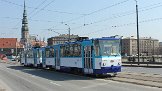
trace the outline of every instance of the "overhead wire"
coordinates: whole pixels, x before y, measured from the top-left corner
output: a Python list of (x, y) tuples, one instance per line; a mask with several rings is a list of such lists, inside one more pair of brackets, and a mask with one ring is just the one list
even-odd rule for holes
[[(116, 19), (122, 17), (130, 15), (137, 13), (135, 11), (124, 12), (120, 14), (113, 14), (114, 15), (108, 18), (106, 18), (101, 20), (95, 21), (88, 24), (86, 24), (87, 25), (84, 24), (79, 26), (75, 27), (71, 29), (78, 29), (85, 26), (92, 25), (93, 24), (104, 22), (109, 20)], [(154, 4), (146, 7), (140, 8), (139, 12), (144, 12), (144, 11), (147, 11), (152, 9), (159, 8), (159, 7), (162, 7), (162, 3)], [(157, 6), (154, 6), (154, 5), (157, 5)], [(152, 6), (153, 6), (153, 7)], [(144, 9), (143, 8), (144, 8)], [(145, 8), (146, 8), (146, 9)]]
[[(31, 16), (28, 20), (31, 20), (31, 19), (30, 18), (34, 16), (39, 13), (39, 12), (44, 10), (47, 11), (58, 13), (64, 14), (68, 14), (79, 15), (83, 15), (85, 14), (74, 13), (62, 11), (57, 11), (55, 10), (56, 11), (52, 10), (44, 9), (53, 2), (56, 0), (53, 0), (48, 4), (42, 8), (40, 10), (39, 8), (40, 6), (44, 4), (47, 0), (44, 0), (43, 2), (36, 7), (32, 7), (26, 6), (28, 8), (33, 8), (34, 10), (33, 11), (29, 13), (29, 17), (34, 11), (39, 10), (39, 11), (36, 12), (35, 15)], [(1, 1), (14, 5), (22, 7), (25, 7), (22, 5), (20, 5), (10, 1), (6, 0), (1, 0)], [(17, 23), (16, 24), (15, 26), (19, 25), (19, 24), (21, 21)], [(41, 20), (33, 20), (31, 21), (43, 21)], [(47, 22), (54, 22), (50, 20), (48, 21), (44, 21)]]
[(130, 0), (125, 0), (120, 2), (119, 2), (109, 6), (99, 9), (95, 11), (93, 11), (87, 14), (83, 14), (82, 16), (71, 19), (64, 22), (65, 23), (70, 22), (76, 20), (77, 20), (86, 16), (92, 15), (92, 14), (100, 12), (109, 8), (111, 8), (118, 5), (122, 4)]
[[(51, 4), (57, 0), (53, 0), (50, 2), (38, 11), (33, 15), (32, 16), (31, 15), (29, 19), (37, 14), (43, 10)], [(45, 0), (45, 1), (46, 1), (47, 0)]]
[(48, 0), (45, 0), (41, 3), (28, 14), (30, 15), (40, 7)]
[[(28, 14), (30, 15), (42, 5), (48, 0), (45, 0), (35, 8), (34, 9), (33, 11)], [(52, 0), (52, 1), (38, 11), (36, 12), (37, 14), (42, 10), (43, 10), (49, 5), (55, 1), (56, 0)], [(43, 20), (36, 20), (30, 19), (31, 17), (27, 20), (36, 21), (40, 21), (49, 22), (53, 22), (55, 21), (47, 20), (49, 21)], [(7, 1), (5, 2), (11, 3), (15, 5), (22, 6), (22, 7), (24, 6), (20, 5), (10, 2), (6, 0), (1, 0), (3, 1)], [(20, 19), (22, 18), (18, 18), (4, 17), (0, 17), (3, 18), (10, 19), (8, 18), (13, 19)], [(21, 22), (20, 20), (18, 23), (16, 23), (15, 27)], [(13, 29), (19, 29), (17, 28), (10, 28)]]
[[(65, 14), (78, 15), (85, 15), (80, 13), (75, 13), (63, 11), (52, 10), (46, 9), (42, 9), (45, 11), (47, 11), (57, 13)], [(1, 1), (5, 2), (9, 4), (16, 5), (14, 6), (24, 7), (24, 6), (10, 1), (6, 0), (0, 0)], [(39, 8), (34, 7), (26, 6), (27, 8), (39, 10)]]
[[(60, 24), (54, 26), (56, 27), (63, 24), (73, 21), (83, 18), (87, 17), (85, 16), (90, 16), (91, 15), (105, 10), (109, 8), (111, 8), (115, 6), (117, 6), (124, 3), (128, 2), (130, 0), (123, 0), (123, 1), (116, 3), (106, 7), (93, 11), (87, 14), (83, 14), (83, 15), (69, 20), (65, 21)], [(82, 24), (85, 26), (87, 24)], [(77, 26), (80, 27), (82, 26)], [(51, 28), (53, 28), (52, 26)], [(76, 28), (77, 28), (77, 27), (76, 26)], [(50, 28), (49, 27), (49, 29), (50, 29)]]
[[(27, 20), (38, 22), (57, 22), (53, 20), (54, 21), (50, 20), (43, 20), (33, 19), (29, 19)], [(0, 18), (13, 20), (20, 20), (22, 18), (18, 18), (14, 17), (16, 18), (12, 17), (0, 17)]]
[[(147, 11), (148, 10), (160, 7), (162, 6), (159, 2), (157, 5), (158, 6), (150, 7), (148, 9), (147, 5), (145, 10), (144, 8), (142, 11), (142, 8), (139, 12)], [(121, 15), (123, 14), (115, 16), (111, 17), (115, 19), (123, 16), (131, 15), (129, 14), (133, 14), (136, 12), (131, 12), (133, 11), (129, 12), (126, 14)], [(157, 19), (152, 19), (141, 21), (139, 22), (141, 23), (145, 22), (149, 22), (154, 21), (161, 20), (162, 18), (155, 18)], [(98, 10), (97, 9), (95, 13), (95, 11), (87, 14), (85, 14), (82, 16), (81, 17), (81, 18), (86, 16), (90, 14), (90, 15), (96, 13), (97, 12), (99, 12), (103, 10), (101, 9)], [(112, 18), (107, 18), (105, 19), (101, 19), (103, 20), (96, 21), (92, 23), (88, 24), (87, 25), (95, 24), (103, 21), (106, 21), (106, 19), (110, 19)], [(130, 24), (126, 24), (115, 26), (117, 27), (121, 27), (119, 26), (123, 27), (121, 26), (127, 26), (135, 24), (136, 23), (128, 23)], [(11, 4), (13, 4), (23, 7), (23, 5), (19, 5), (14, 3)], [(77, 20), (77, 18), (73, 20), (71, 21)], [(0, 0), (3, 1), (8, 1), (6, 0)], [(125, 0), (125, 2), (128, 1), (130, 0)], [(44, 10), (46, 9), (42, 9), (39, 11)], [(81, 25), (84, 26), (85, 26), (85, 25)], [(82, 26), (77, 26), (80, 27)], [(12, 2), (8, 2), (10, 3)], [(68, 22), (70, 22), (69, 20)], [(64, 23), (66, 23), (65, 21)], [(156, 5), (156, 4), (155, 3), (155, 5)], [(104, 11), (104, 8), (103, 9)], [(73, 28), (72, 27), (72, 29), (73, 29)]]
[[(87, 23), (86, 25), (84, 20), (84, 24), (70, 29), (75, 30), (81, 28), (85, 26), (94, 24), (107, 21), (110, 20), (115, 19), (126, 16), (130, 15), (135, 14), (135, 11), (131, 11), (129, 12), (125, 12), (120, 15), (119, 14), (117, 15), (114, 14), (113, 16), (108, 18), (97, 21), (92, 22), (88, 24)], [(162, 4), (160, 1), (159, 3), (151, 4), (151, 5), (140, 8), (141, 10), (138, 12), (143, 12), (149, 10), (161, 7), (162, 5)], [(96, 11), (89, 13), (90, 14), (96, 13), (98, 11), (106, 9), (107, 8), (102, 8), (104, 9), (100, 9)], [(129, 0), (125, 0), (125, 1), (115, 4), (116, 5), (123, 3), (128, 1)], [(84, 17), (85, 16), (82, 16), (77, 19)], [(72, 20), (71, 21), (76, 20), (74, 19)], [(70, 22), (70, 21), (66, 21), (69, 22)], [(112, 6), (114, 6), (113, 4)], [(66, 23), (65, 21), (64, 23)]]
[[(116, 28), (128, 26), (137, 24), (135, 23), (137, 22), (131, 22), (133, 23), (129, 23), (120, 25), (111, 26), (111, 27), (98, 30), (91, 32), (83, 34), (83, 35), (81, 36), (88, 35), (96, 33), (107, 30), (107, 29)], [(153, 18), (145, 20), (139, 21), (139, 24), (150, 22), (152, 22), (162, 20), (162, 17), (158, 17), (160, 18)]]

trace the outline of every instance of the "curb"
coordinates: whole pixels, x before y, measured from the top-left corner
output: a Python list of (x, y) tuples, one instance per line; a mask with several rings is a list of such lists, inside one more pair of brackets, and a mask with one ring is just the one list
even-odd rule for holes
[(157, 66), (151, 66), (139, 65), (134, 65), (128, 64), (130, 65), (123, 65), (122, 63), (122, 66), (129, 67), (140, 67), (153, 68), (162, 68), (162, 66), (161, 65)]

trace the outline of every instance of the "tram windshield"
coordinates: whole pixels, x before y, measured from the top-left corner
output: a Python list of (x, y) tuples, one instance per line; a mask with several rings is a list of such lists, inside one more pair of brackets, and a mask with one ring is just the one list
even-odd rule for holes
[(116, 56), (120, 55), (120, 40), (95, 40), (94, 45), (95, 51), (95, 55), (98, 56)]

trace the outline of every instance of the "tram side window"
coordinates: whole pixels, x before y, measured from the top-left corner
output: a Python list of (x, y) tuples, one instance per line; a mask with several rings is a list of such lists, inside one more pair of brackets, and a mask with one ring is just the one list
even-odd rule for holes
[(28, 59), (29, 58), (33, 58), (33, 51), (29, 51), (27, 54)]
[(50, 57), (50, 51), (48, 50), (46, 50), (46, 56), (47, 58)]
[(73, 56), (77, 57), (81, 56), (81, 45), (77, 44), (76, 44), (72, 47), (74, 47), (74, 51)]
[(63, 47), (61, 47), (61, 55), (64, 57), (76, 57), (81, 56), (81, 45), (79, 44), (69, 44), (71, 45), (67, 45)]
[(71, 46), (67, 45), (65, 46), (65, 50), (64, 54), (65, 52), (64, 56), (66, 57), (70, 56), (70, 47)]
[(47, 50), (46, 48), (46, 57), (49, 58), (54, 57), (54, 49), (52, 49), (48, 48)]
[(65, 46), (61, 46), (61, 57), (64, 57), (65, 55)]
[(99, 41), (95, 41), (94, 44), (94, 46), (95, 56), (100, 56), (100, 52)]
[(73, 45), (70, 45), (70, 51), (69, 49), (70, 55), (68, 56), (73, 57), (74, 55), (74, 49)]

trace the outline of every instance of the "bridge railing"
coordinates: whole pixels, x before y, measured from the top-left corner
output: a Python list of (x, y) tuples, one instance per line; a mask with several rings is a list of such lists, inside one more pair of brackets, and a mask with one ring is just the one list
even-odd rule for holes
[(141, 56), (139, 61), (138, 62), (138, 57), (134, 56), (130, 56), (128, 57), (123, 57), (122, 59), (122, 63), (125, 64), (132, 64), (130, 65), (137, 64), (141, 65), (140, 64), (142, 65), (143, 64), (150, 65), (148, 64), (155, 65), (161, 65), (162, 67), (162, 57), (160, 56)]

